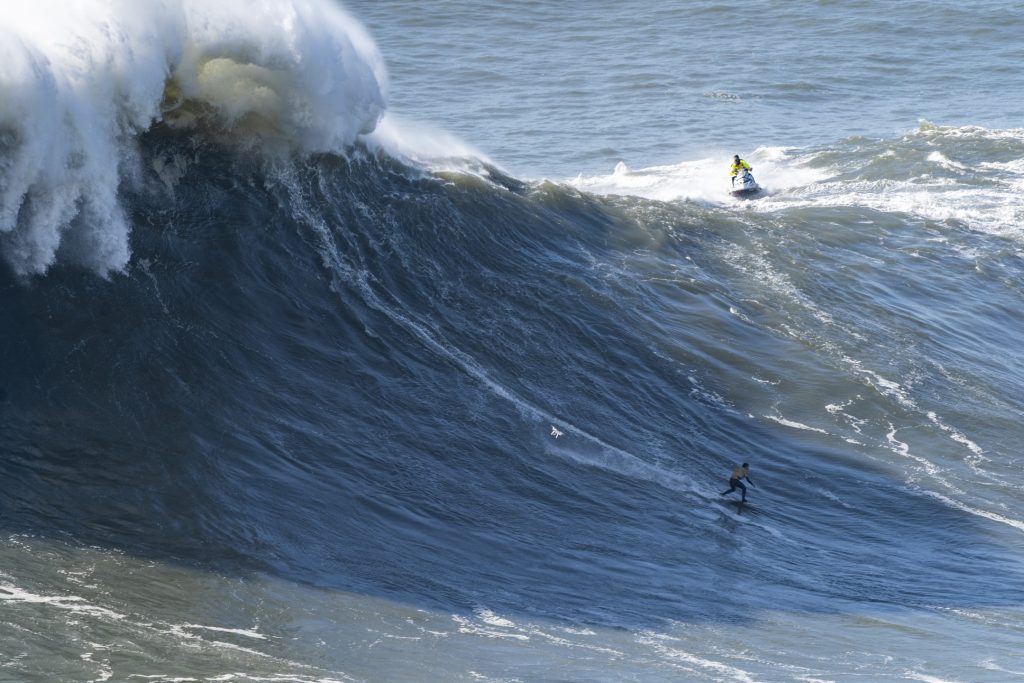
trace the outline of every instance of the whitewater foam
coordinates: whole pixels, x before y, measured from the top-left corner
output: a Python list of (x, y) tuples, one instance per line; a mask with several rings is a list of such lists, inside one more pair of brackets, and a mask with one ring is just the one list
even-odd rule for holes
[(487, 179), (488, 173), (485, 166), (494, 166), (495, 162), (482, 152), (448, 131), (426, 123), (408, 120), (389, 112), (383, 117), (373, 132), (366, 137), (367, 146), (372, 150), (380, 150), (392, 157), (402, 161), (414, 168), (426, 168), (434, 172), (447, 172), (471, 175)]
[[(840, 148), (807, 149), (761, 146), (746, 158), (755, 168), (755, 174), (766, 192), (755, 200), (739, 203), (744, 209), (766, 213), (821, 207), (856, 207), (898, 214), (907, 214), (938, 223), (959, 223), (977, 231), (1020, 239), (1024, 208), (1020, 190), (1024, 185), (1024, 159), (1017, 157), (1024, 142), (1024, 130), (938, 126), (922, 120), (917, 129), (896, 140), (846, 140)], [(737, 206), (727, 192), (728, 154), (717, 152), (710, 156), (675, 164), (632, 169), (621, 161), (610, 175), (579, 176), (567, 182), (575, 188), (598, 194), (632, 196), (661, 201), (691, 201), (710, 206)]]
[[(709, 205), (718, 205), (734, 202), (728, 192), (728, 171), (731, 156), (723, 152), (717, 152), (711, 156), (675, 164), (631, 169), (623, 162), (618, 163), (610, 175), (585, 177), (580, 175), (568, 182), (576, 188), (597, 194), (634, 196), (661, 201), (692, 201)], [(756, 177), (769, 194), (807, 185), (825, 178), (823, 171), (803, 165), (801, 158), (794, 155), (795, 150), (777, 147), (760, 147), (745, 158), (753, 165)]]
[[(1020, 228), (1024, 215), (1024, 202), (1021, 197), (1024, 144), (1024, 129), (988, 129), (976, 126), (938, 126), (922, 120), (917, 129), (897, 140), (863, 145), (863, 149), (850, 151), (822, 150), (805, 153), (802, 161), (819, 166), (827, 164), (821, 178), (808, 183), (801, 191), (770, 197), (754, 206), (755, 210), (770, 211), (810, 207), (862, 207), (889, 213), (906, 214), (939, 223), (957, 222), (975, 231), (1019, 239), (1024, 236)], [(883, 160), (887, 163), (880, 178), (872, 167)]]
[(385, 68), (375, 45), (361, 26), (328, 0), (306, 0), (254, 5), (236, 0), (207, 3), (190, 0), (162, 2), (97, 1), (68, 4), (44, 0), (8, 9), (0, 36), (0, 86), (5, 94), (0, 103), (0, 241), (5, 259), (19, 276), (44, 272), (59, 256), (105, 273), (125, 267), (129, 257), (129, 226), (118, 197), (123, 183), (138, 169), (137, 137), (156, 122), (199, 131), (249, 147), (305, 152), (340, 151), (376, 126), (385, 108)]

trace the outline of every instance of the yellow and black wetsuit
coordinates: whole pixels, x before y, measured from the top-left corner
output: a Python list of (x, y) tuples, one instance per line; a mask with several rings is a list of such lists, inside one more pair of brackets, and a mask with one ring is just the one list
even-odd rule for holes
[(725, 495), (731, 493), (737, 489), (741, 491), (743, 501), (746, 501), (746, 487), (741, 480), (745, 478), (749, 480), (749, 467), (737, 466), (732, 470), (729, 482), (730, 488), (720, 495)]
[(734, 161), (731, 167), (730, 172), (731, 177), (735, 178), (741, 169), (751, 170), (751, 166), (744, 160), (740, 159), (739, 161)]

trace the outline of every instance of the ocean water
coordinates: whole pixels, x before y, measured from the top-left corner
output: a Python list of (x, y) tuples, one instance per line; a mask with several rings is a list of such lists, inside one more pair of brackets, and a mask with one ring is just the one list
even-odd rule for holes
[[(1024, 410), (1024, 75), (1024, 15), (1014, 3), (746, 2), (455, 3), (196, 0), (55, 3), (7, 7), (0, 55), (0, 681), (617, 681), (855, 681), (998, 682), (1024, 680), (1024, 487), (1019, 480)], [(728, 161), (738, 152), (751, 163), (764, 192), (744, 201), (728, 195)], [(721, 496), (733, 465), (752, 464), (748, 505)]]

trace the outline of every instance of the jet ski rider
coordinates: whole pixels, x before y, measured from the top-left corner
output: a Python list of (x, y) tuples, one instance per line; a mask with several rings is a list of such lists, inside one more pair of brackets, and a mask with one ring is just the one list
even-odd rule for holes
[(744, 160), (739, 157), (739, 155), (734, 155), (733, 162), (730, 170), (731, 180), (734, 187), (736, 177), (741, 169), (751, 170), (752, 167)]

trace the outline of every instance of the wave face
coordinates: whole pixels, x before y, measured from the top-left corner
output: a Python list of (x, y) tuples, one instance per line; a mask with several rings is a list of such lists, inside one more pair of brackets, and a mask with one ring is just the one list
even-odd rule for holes
[[(375, 49), (356, 24), (325, 3), (201, 7), (184, 3), (67, 10), (60, 38), (37, 29), (46, 6), (17, 15), (5, 78), (18, 95), (0, 106), (40, 115), (5, 116), (0, 291), (0, 517), (0, 648), (17, 680), (505, 681), (510, 680), (1004, 680), (1019, 673), (1021, 553), (1021, 489), (1016, 480), (1024, 374), (1021, 234), (1024, 132), (932, 124), (886, 139), (846, 138), (808, 148), (759, 148), (750, 158), (767, 193), (741, 202), (703, 179), (725, 163), (713, 158), (554, 182), (524, 182), (445, 145), (419, 152), (383, 114), (384, 74)], [(721, 496), (731, 467), (751, 462), (750, 505), (740, 508)]]
[[(231, 577), (256, 575), (391, 601), (454, 618), (447, 625), (470, 641), (526, 637), (541, 624), (565, 624), (535, 655), (581, 647), (621, 628), (638, 635), (623, 655), (642, 675), (648, 655), (667, 662), (679, 651), (669, 624), (730, 624), (781, 635), (793, 614), (831, 621), (865, 610), (924, 611), (940, 622), (951, 612), (1016, 608), (1001, 586), (1022, 578), (1010, 547), (1024, 525), (1013, 509), (1017, 489), (1008, 482), (1018, 430), (1016, 389), (1023, 385), (1017, 318), (1008, 315), (1022, 279), (1018, 242), (964, 226), (867, 206), (796, 205), (763, 211), (584, 194), (564, 185), (524, 185), (490, 169), (488, 177), (421, 173), (383, 156), (322, 154), (298, 163), (262, 160), (165, 126), (138, 138), (141, 178), (123, 195), (133, 257), (109, 280), (60, 261), (44, 277), (25, 282), (7, 270), (2, 285), (3, 473), (11, 493), (3, 514), (11, 538), (46, 538)], [(753, 507), (739, 512), (718, 498), (730, 466), (741, 459), (753, 463)], [(853, 166), (864, 152), (848, 142), (802, 164)], [(387, 671), (335, 654), (327, 671)], [(387, 609), (377, 606), (345, 628), (365, 629)], [(320, 598), (291, 596), (290, 611), (306, 614)], [(339, 637), (333, 626), (306, 626), (305, 638)], [(170, 158), (177, 169), (170, 186), (159, 162)], [(89, 597), (107, 611), (116, 596)], [(240, 624), (206, 613), (221, 629)], [(138, 616), (118, 628), (145, 630)], [(789, 666), (781, 654), (763, 666)]]

